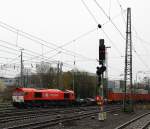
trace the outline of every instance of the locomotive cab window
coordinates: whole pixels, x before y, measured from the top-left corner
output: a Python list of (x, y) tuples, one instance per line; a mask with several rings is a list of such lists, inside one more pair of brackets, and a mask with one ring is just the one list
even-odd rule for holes
[(34, 97), (37, 98), (42, 98), (42, 93), (40, 92), (35, 92)]
[(27, 96), (28, 94), (28, 92), (26, 92), (25, 91), (24, 96)]
[(64, 93), (64, 99), (68, 99), (69, 97), (69, 93)]

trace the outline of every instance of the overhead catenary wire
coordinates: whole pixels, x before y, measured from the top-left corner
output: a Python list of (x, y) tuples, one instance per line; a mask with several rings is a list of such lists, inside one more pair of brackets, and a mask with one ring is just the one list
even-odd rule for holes
[[(18, 52), (20, 52), (21, 48), (22, 49), (31, 53), (33, 54), (30, 54), (26, 52), (23, 52), (26, 54), (32, 56), (34, 56), (33, 53), (35, 54), (39, 54), (37, 53), (27, 49), (22, 48), (24, 47), (16, 46), (18, 47), (16, 48), (20, 48), (18, 49), (16, 49), (8, 47), (8, 46), (0, 45), (1, 46), (8, 49)], [(14, 44), (11, 43), (7, 41), (1, 40), (0, 41), (1, 42), (2, 42), (9, 45), (10, 46), (15, 47), (16, 47)]]
[[(137, 37), (139, 37), (137, 32), (134, 26), (132, 26), (132, 27), (135, 32), (137, 40), (138, 38), (141, 44), (142, 42), (141, 46), (143, 47), (144, 51), (148, 51), (149, 52), (146, 47), (143, 46), (143, 41), (142, 41)], [(135, 53), (136, 53), (136, 54), (140, 59), (142, 63), (143, 61), (143, 63), (146, 68), (150, 69), (150, 68), (141, 57), (141, 55), (137, 53), (138, 52), (134, 49), (136, 48), (133, 48)]]
[(124, 14), (123, 11), (124, 10), (120, 2), (118, 1), (120, 0), (117, 0), (117, 2), (121, 10), (122, 18), (125, 25), (126, 27), (126, 22), (125, 18), (123, 14)]
[[(65, 62), (62, 62), (64, 67), (71, 68), (72, 70), (73, 67), (74, 66)], [(3, 67), (3, 71), (10, 71), (11, 72), (15, 70), (11, 70), (6, 67)], [(57, 62), (59, 61), (55, 61), (55, 64), (59, 63)], [(31, 70), (36, 72), (36, 70), (32, 70), (34, 69)], [(47, 63), (51, 64), (52, 63), (46, 62)], [(40, 62), (35, 62), (38, 63), (42, 63)], [(54, 63), (54, 62), (53, 61), (53, 63)], [(19, 66), (19, 65), (18, 64), (18, 66)], [(18, 69), (19, 69), (19, 68), (18, 67)], [(17, 71), (18, 73), (18, 70)]]
[(0, 48), (0, 52), (3, 52), (8, 54), (15, 55), (16, 57), (17, 53), (15, 53), (1, 49)]
[(138, 34), (138, 33), (133, 25), (132, 27), (135, 33), (135, 35), (133, 35), (136, 39), (140, 41), (141, 44), (140, 44), (143, 48), (145, 52), (145, 49), (148, 53), (149, 51), (147, 50), (147, 46), (146, 48), (143, 44), (144, 43), (148, 45), (150, 45), (150, 41), (149, 43), (147, 43), (142, 39), (140, 37)]
[[(2, 73), (4, 70), (5, 74), (6, 75), (7, 75), (6, 71), (9, 71), (9, 73), (12, 72), (14, 73), (14, 69), (13, 66), (11, 70), (11, 68), (4, 67), (2, 68), (0, 67)], [(64, 66), (65, 67), (69, 68), (73, 68), (73, 66), (67, 63), (63, 62)], [(18, 67), (16, 71), (15, 69), (16, 73), (18, 73), (19, 76), (19, 72), (18, 69), (19, 69)], [(37, 73), (37, 71), (33, 69), (30, 71), (35, 71), (33, 72)], [(13, 75), (15, 74), (11, 74), (11, 76), (15, 76), (17, 74)], [(41, 63), (40, 61), (39, 63)], [(57, 62), (56, 63), (57, 65)], [(18, 66), (19, 66), (19, 65), (18, 64)]]
[[(46, 57), (42, 56), (45, 58), (42, 58), (44, 62), (45, 61), (48, 60), (56, 56), (62, 52), (60, 51), (56, 53), (50, 57)], [(29, 61), (34, 59), (40, 56), (33, 56), (35, 57), (31, 57), (30, 59), (23, 60), (25, 61)]]
[[(15, 58), (7, 57), (0, 57), (0, 58), (5, 59), (13, 59)], [(0, 51), (1, 51), (1, 50), (0, 49)]]
[[(97, 1), (98, 0), (93, 0), (100, 9), (108, 19), (110, 19), (111, 22), (116, 29), (119, 33), (121, 37), (125, 40), (126, 40), (126, 39), (118, 28), (112, 20), (113, 19), (109, 18), (109, 16), (107, 14)], [(145, 64), (137, 52), (133, 46), (134, 51), (139, 59), (144, 65), (147, 69), (148, 67), (146, 66), (149, 66)]]
[(20, 33), (19, 31), (18, 33)]
[(112, 20), (111, 17), (110, 18), (107, 14), (97, 1), (98, 0), (93, 0), (99, 8), (108, 19), (110, 19), (110, 21), (119, 33), (121, 37), (125, 40), (125, 37), (124, 36), (115, 24)]
[[(17, 35), (20, 35), (21, 32), (33, 37), (35, 38), (37, 38), (37, 37), (33, 36), (34, 35), (28, 34), (28, 33), (19, 30), (19, 29), (17, 29), (1, 21), (0, 21), (1, 24), (5, 25), (5, 26), (0, 25), (1, 27), (4, 27), (5, 29), (8, 29), (9, 31), (12, 31), (11, 29), (14, 29), (15, 31), (12, 32), (17, 33)], [(93, 30), (89, 31), (79, 36), (80, 36), (71, 41), (62, 45), (62, 46), (57, 47), (57, 49), (60, 48), (63, 46), (63, 47), (71, 43), (70, 42), (74, 42), (75, 40), (77, 40), (87, 35), (95, 30), (94, 29)], [(46, 54), (53, 51), (52, 50), (43, 54)], [(87, 57), (82, 56), (83, 58), (87, 58)], [(27, 38), (31, 39), (31, 38), (25, 36)], [(21, 36), (24, 36), (24, 35), (21, 34)], [(38, 38), (38, 40), (42, 40)], [(40, 42), (40, 44), (43, 44)], [(53, 49), (53, 50), (56, 50), (56, 49)], [(106, 24), (105, 22), (104, 24)], [(6, 28), (5, 26), (7, 26)], [(37, 42), (34, 40), (35, 42)], [(12, 28), (10, 29), (10, 28)], [(72, 56), (74, 56), (72, 55)], [(80, 56), (78, 55), (78, 56)], [(8, 28), (9, 27), (9, 28)], [(96, 29), (95, 29), (96, 30)], [(32, 39), (33, 40), (33, 39)], [(47, 46), (46, 46), (47, 47)], [(63, 53), (63, 52), (62, 53)], [(88, 58), (89, 59), (89, 58)], [(95, 59), (94, 60), (95, 60)]]
[(82, 34), (70, 41), (65, 43), (59, 47), (57, 48), (61, 48), (69, 45), (77, 40), (82, 38), (90, 34), (91, 33), (96, 31), (97, 29), (98, 28), (93, 28), (95, 29), (92, 29), (89, 31)]
[[(85, 0), (81, 0), (83, 4), (93, 19), (98, 26), (99, 23), (96, 18), (90, 10), (84, 1)], [(104, 29), (101, 28), (103, 32), (105, 35), (116, 49), (121, 56), (123, 55), (121, 53), (114, 43), (105, 32)], [(108, 17), (109, 17), (109, 16), (108, 15)], [(103, 25), (104, 25), (104, 24), (103, 23)]]
[[(55, 62), (55, 63), (59, 61), (54, 60), (52, 61), (52, 60), (49, 60), (50, 58), (47, 57), (47, 59), (45, 59), (44, 61), (49, 61), (49, 62), (53, 62), (54, 63)], [(54, 56), (56, 56), (57, 54), (60, 54), (60, 52), (57, 53), (54, 55), (51, 58)], [(70, 67), (73, 67), (73, 66), (70, 66), (71, 65), (66, 63), (67, 65), (69, 65)], [(13, 63), (15, 65), (17, 64), (17, 62), (16, 63)], [(13, 50), (16, 50), (16, 49), (13, 49)], [(26, 61), (25, 59), (24, 61)], [(12, 62), (11, 62), (12, 65)], [(8, 47), (7, 47), (8, 48)], [(18, 62), (19, 63), (19, 62)], [(40, 63), (40, 62), (39, 62)], [(5, 63), (6, 64), (6, 63)], [(64, 64), (65, 64), (65, 63)]]
[[(0, 22), (0, 27), (1, 27), (10, 31), (17, 34), (18, 32), (18, 35), (22, 36), (26, 38), (35, 42), (35, 43), (42, 44), (43, 42), (43, 46), (44, 46), (51, 49), (52, 50), (61, 51), (58, 49), (62, 49), (63, 51), (61, 52), (67, 55), (72, 56), (76, 55), (77, 57), (84, 58), (89, 58), (78, 53), (65, 49), (62, 47), (55, 44), (51, 42), (49, 42), (40, 38), (35, 36), (28, 33), (15, 28), (16, 27), (13, 27), (1, 21)], [(48, 46), (51, 45), (55, 47)], [(47, 44), (49, 45), (46, 45)]]
[(84, 6), (87, 10), (93, 19), (96, 24), (98, 25), (99, 23), (95, 16), (93, 14), (90, 10), (89, 8), (84, 1), (85, 0), (81, 0), (81, 2), (82, 2)]
[[(43, 57), (45, 58), (44, 61), (52, 61), (52, 60), (48, 60), (55, 56), (61, 53), (61, 51), (60, 51), (50, 57)], [(24, 60), (23, 59), (24, 63), (26, 61), (32, 60), (36, 57), (31, 57), (30, 59)], [(59, 62), (55, 60), (54, 60), (55, 62)], [(18, 64), (20, 62), (19, 60)], [(40, 56), (42, 56), (41, 54)], [(24, 51), (24, 53), (25, 53), (25, 52)], [(17, 63), (17, 62), (16, 61), (16, 63)]]
[[(72, 43), (76, 42), (75, 41), (80, 39), (84, 37), (85, 36), (86, 36), (91, 33), (97, 30), (97, 28), (95, 28), (87, 32), (82, 34), (74, 39), (70, 41), (65, 43), (62, 45), (56, 48), (58, 49), (66, 46), (71, 44)], [(50, 50), (52, 51), (48, 51), (44, 53), (43, 54), (43, 55), (48, 54), (56, 50)], [(90, 60), (96, 60), (94, 59), (93, 59), (85, 57), (86, 58)]]
[(14, 58), (10, 58), (12, 59), (6, 63), (8, 64), (13, 62), (11, 61), (17, 60), (20, 56), (20, 55)]
[[(66, 46), (76, 41), (77, 40), (78, 40), (88, 35), (98, 29), (99, 28), (95, 28), (89, 31), (84, 33), (70, 41), (65, 43), (62, 45), (57, 48), (60, 48)], [(49, 53), (55, 51), (55, 48), (54, 50), (48, 51), (42, 54), (44, 55)], [(104, 25), (108, 23), (109, 22), (111, 21), (108, 21), (102, 24), (103, 25)], [(117, 17), (121, 14), (117, 14), (117, 15), (112, 18), (115, 18)], [(92, 60), (96, 60), (94, 59), (92, 59)], [(38, 57), (37, 55), (36, 57)], [(124, 9), (124, 11), (125, 11), (125, 10)], [(93, 16), (94, 16), (94, 15), (93, 14)], [(90, 59), (90, 60), (91, 60), (91, 59)]]
[(120, 55), (122, 58), (122, 53), (121, 52), (112, 40), (104, 30), (105, 29), (101, 29), (104, 34), (110, 42), (111, 44), (112, 42), (112, 44)]
[[(28, 59), (31, 60), (32, 60), (36, 58), (37, 57), (41, 57), (41, 59), (43, 59), (43, 55), (27, 49), (24, 49), (18, 45), (17, 47), (20, 49), (18, 50), (8, 47), (5, 48), (10, 49), (15, 51), (19, 51), (19, 53), (22, 48), (24, 51), (24, 55), (25, 54), (32, 56), (33, 56), (31, 59)], [(2, 40), (0, 40), (0, 42), (3, 42), (11, 46), (16, 47), (15, 45), (9, 42)], [(33, 53), (36, 54), (38, 54), (38, 56), (35, 56), (33, 55)], [(45, 57), (44, 55), (44, 58), (50, 59), (50, 57)], [(30, 54), (26, 52), (25, 51), (27, 51), (31, 53), (32, 53), (32, 54)], [(60, 50), (59, 52), (57, 54), (60, 54)], [(28, 60), (24, 60), (24, 61), (28, 61)], [(52, 58), (54, 56), (53, 54)], [(4, 46), (2, 45), (4, 47), (6, 46)], [(56, 54), (54, 55), (56, 56)], [(1, 45), (0, 45), (0, 46), (1, 46)]]
[[(43, 58), (43, 55), (33, 51), (24, 48), (19, 46), (19, 45), (16, 46), (16, 45), (13, 44), (14, 44), (7, 41), (4, 41), (4, 40), (0, 40), (0, 42), (2, 42), (13, 47), (17, 47), (18, 48), (16, 51), (19, 51), (20, 52), (21, 49), (23, 49), (24, 50), (24, 54), (30, 55), (30, 56), (33, 56), (32, 59), (35, 59), (36, 57), (41, 57), (41, 60)], [(26, 51), (30, 52), (30, 53), (25, 52)], [(12, 49), (7, 47), (5, 48)], [(36, 54), (36, 56), (32, 54)], [(15, 51), (15, 49), (13, 49)], [(32, 53), (31, 55), (30, 53)], [(46, 58), (48, 58), (47, 56)], [(38, 56), (37, 56), (38, 55)]]
[(133, 46), (133, 50), (137, 56), (143, 64), (145, 67), (146, 69), (147, 67), (149, 71), (150, 69), (148, 65), (147, 65), (141, 57), (136, 51), (134, 47)]
[[(124, 10), (115, 15), (116, 16), (111, 17), (112, 20), (116, 19), (118, 17), (123, 14), (127, 11), (125, 8)], [(111, 22), (110, 21), (109, 18), (106, 22), (102, 23), (102, 27), (103, 26), (107, 24)]]
[[(66, 43), (66, 45), (69, 44), (67, 45), (72, 44), (70, 43), (75, 41), (73, 40), (71, 40), (73, 41), (68, 41), (70, 42)], [(59, 50), (56, 54), (59, 53), (60, 49)], [(62, 48), (60, 46), (57, 47)], [(111, 39), (110, 37), (109, 39)], [(110, 1), (111, 1), (112, 0), (110, 0)], [(107, 33), (106, 32), (106, 34), (107, 34)], [(107, 36), (106, 35), (106, 37), (107, 37)], [(62, 47), (63, 47), (63, 46), (62, 45)], [(117, 51), (118, 51), (118, 50), (117, 49)], [(43, 54), (44, 54), (44, 53), (43, 52)], [(53, 55), (52, 54), (52, 56), (53, 56)]]
[(109, 17), (111, 17), (111, 12), (110, 14), (111, 10), (111, 0), (109, 0), (109, 10), (108, 8)]
[[(77, 38), (80, 38), (85, 35), (88, 33), (86, 33), (84, 34)], [(89, 31), (89, 33), (95, 30), (94, 28), (93, 30)], [(36, 57), (38, 57), (37, 55)], [(18, 32), (18, 31), (17, 30), (17, 32)], [(20, 46), (20, 48), (21, 48), (21, 47)], [(40, 54), (40, 56), (41, 56), (41, 55)]]
[[(51, 61), (49, 59), (57, 55), (58, 54), (60, 54), (60, 52), (57, 53), (51, 57), (46, 57), (48, 58), (44, 60), (46, 61)], [(14, 51), (19, 51), (20, 53), (20, 50), (13, 49), (8, 47), (5, 48), (10, 49)], [(18, 62), (14, 63), (12, 64), (17, 64), (17, 63)], [(26, 61), (28, 60), (23, 60)], [(4, 47), (6, 46), (4, 46), (2, 45)], [(19, 62), (20, 62), (19, 60), (18, 64)], [(57, 62), (56, 60), (55, 62)], [(7, 41), (7, 43), (8, 43), (8, 42)], [(12, 63), (12, 62), (11, 61), (11, 63)], [(6, 64), (6, 63), (5, 62), (5, 64)], [(0, 45), (0, 46), (1, 46), (1, 45)]]

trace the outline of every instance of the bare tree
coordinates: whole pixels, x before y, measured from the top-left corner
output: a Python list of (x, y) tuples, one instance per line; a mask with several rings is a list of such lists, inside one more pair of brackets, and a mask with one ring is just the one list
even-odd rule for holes
[(0, 81), (0, 92), (3, 92), (6, 88), (6, 86), (5, 86), (3, 81)]
[(37, 65), (36, 69), (37, 73), (37, 76), (38, 74), (40, 78), (38, 79), (40, 79), (40, 83), (41, 87), (46, 88), (55, 88), (56, 87), (56, 83), (57, 77), (56, 79), (57, 73), (57, 69), (51, 66), (49, 63), (45, 62), (41, 62), (41, 64)]

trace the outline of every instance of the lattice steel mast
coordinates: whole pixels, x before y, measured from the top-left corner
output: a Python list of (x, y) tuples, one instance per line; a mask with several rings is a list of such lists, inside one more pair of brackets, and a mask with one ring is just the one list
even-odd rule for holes
[(127, 94), (127, 87), (128, 89), (129, 90), (131, 94), (130, 99), (130, 104), (131, 108), (129, 109), (133, 110), (132, 99), (132, 45), (131, 30), (131, 8), (127, 8), (127, 18), (126, 33), (126, 42), (125, 57), (125, 68), (124, 73), (125, 71), (124, 76), (124, 94), (125, 92), (124, 98), (124, 102), (123, 107), (124, 105), (124, 111), (126, 111), (126, 105), (127, 107), (126, 103), (127, 99), (126, 92)]

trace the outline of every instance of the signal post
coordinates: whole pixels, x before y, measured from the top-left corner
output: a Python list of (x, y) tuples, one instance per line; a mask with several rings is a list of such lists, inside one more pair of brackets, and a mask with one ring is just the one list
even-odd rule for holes
[(102, 121), (106, 119), (106, 112), (104, 112), (104, 72), (106, 71), (105, 60), (105, 52), (106, 48), (104, 43), (104, 39), (100, 39), (99, 42), (99, 66), (97, 66), (97, 70), (96, 73), (98, 77), (98, 96), (100, 97), (97, 97), (97, 104), (99, 105), (100, 109), (100, 111), (98, 115), (98, 119)]

